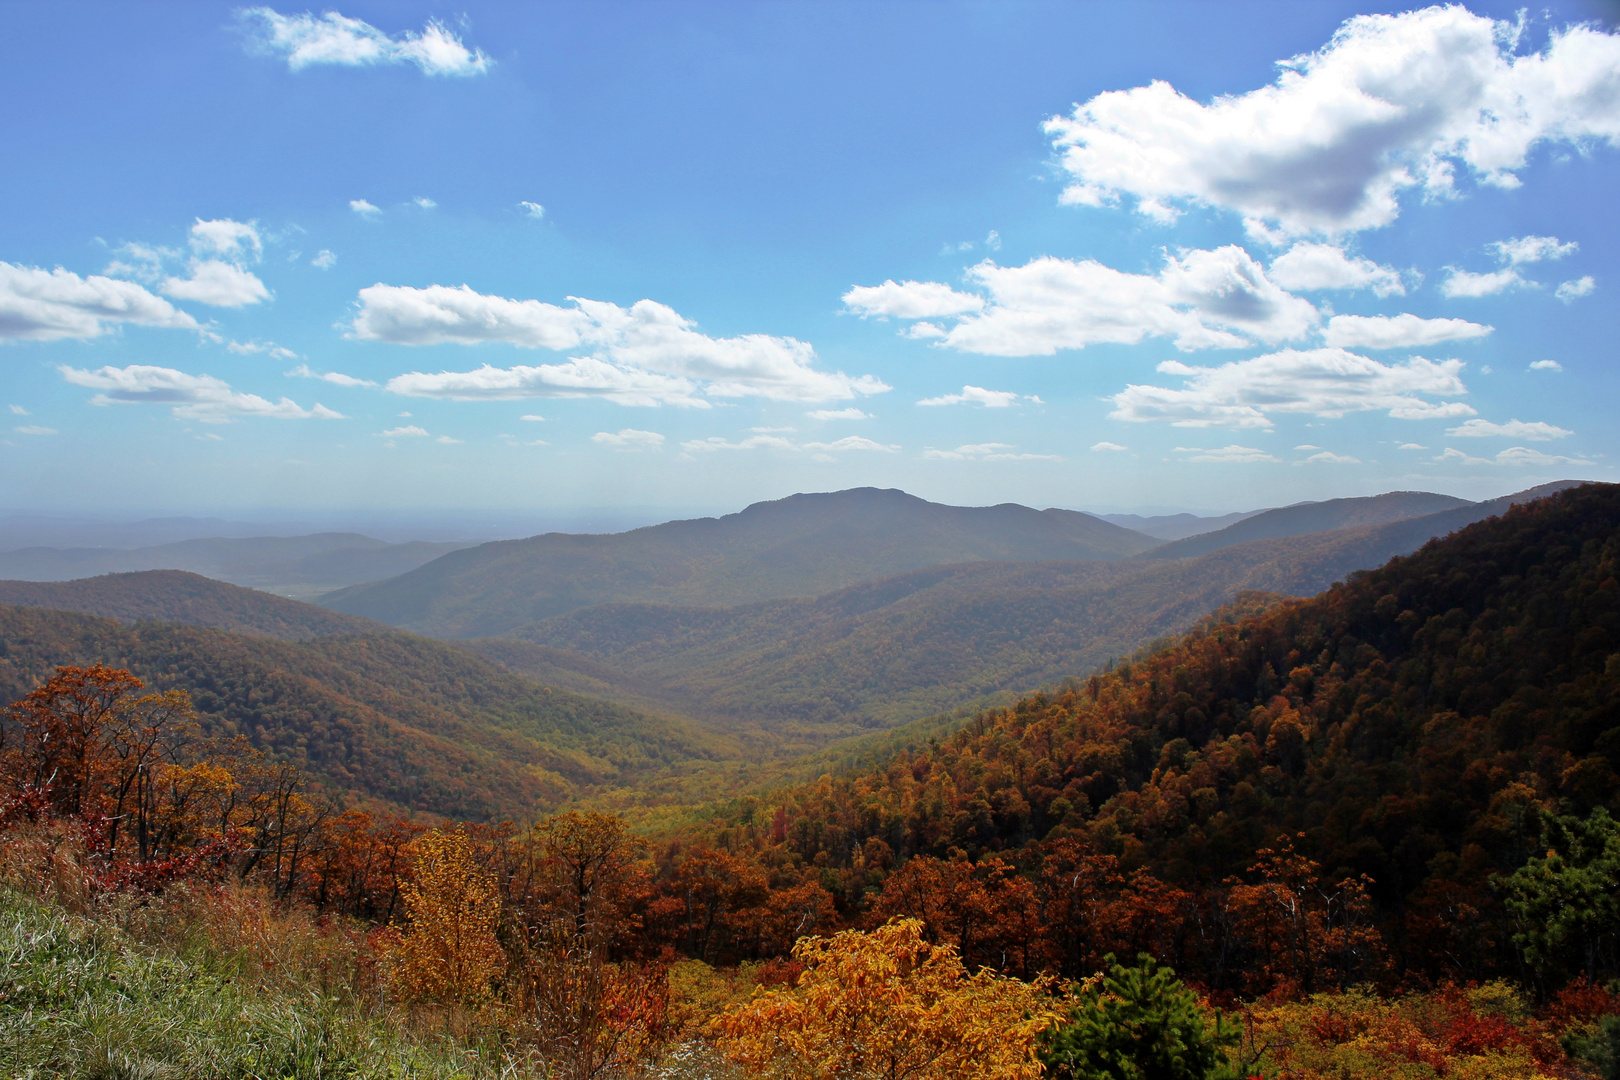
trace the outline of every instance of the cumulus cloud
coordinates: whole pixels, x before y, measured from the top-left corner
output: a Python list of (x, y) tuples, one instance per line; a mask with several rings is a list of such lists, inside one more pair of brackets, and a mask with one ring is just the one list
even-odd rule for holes
[(0, 262), (0, 340), (31, 340), (86, 339), (100, 336), (119, 324), (197, 330), (202, 329), (192, 317), (136, 283), (93, 275), (84, 278), (61, 268), (50, 271)]
[(176, 299), (189, 300), (217, 307), (240, 307), (258, 303), (270, 298), (270, 292), (257, 276), (237, 265), (218, 259), (193, 261), (187, 278), (169, 277), (162, 283), (161, 292)]
[(809, 402), (852, 398), (890, 389), (873, 375), (855, 377), (814, 368), (814, 348), (797, 339), (759, 334), (717, 339), (698, 332), (694, 323), (663, 304), (643, 299), (630, 307), (573, 297), (571, 307), (478, 294), (468, 286), (416, 288), (378, 284), (362, 289), (350, 333), (354, 338), (410, 345), (501, 343), (554, 350), (589, 349), (593, 354), (558, 364), (497, 369), (487, 365), (474, 372), (403, 375), (389, 382), (388, 389), (401, 394), (450, 397), (600, 396), (626, 404), (707, 406), (705, 399), (750, 396)]
[(991, 408), (1002, 408), (1011, 406), (1022, 397), (1033, 404), (1044, 404), (1038, 396), (1030, 395), (1020, 395), (1015, 392), (990, 390), (970, 385), (964, 385), (961, 393), (940, 396), (919, 400), (917, 404), (923, 406), (944, 406), (962, 404), (974, 404)]
[(1424, 319), (1409, 313), (1394, 316), (1368, 316), (1338, 315), (1330, 319), (1323, 335), (1325, 343), (1330, 347), (1383, 349), (1421, 347), (1448, 341), (1480, 338), (1490, 334), (1494, 327), (1453, 318)]
[(1441, 284), (1441, 291), (1447, 298), (1476, 298), (1490, 295), (1529, 284), (1516, 270), (1511, 268), (1488, 273), (1473, 273), (1454, 267), (1447, 267), (1449, 277)]
[[(189, 232), (190, 255), (184, 275), (166, 275), (157, 288), (167, 296), (221, 307), (242, 307), (271, 299), (271, 293), (261, 280), (246, 268), (262, 259), (262, 240), (255, 224), (228, 219), (206, 220), (197, 218)], [(107, 271), (154, 281), (166, 260), (181, 254), (170, 249), (130, 244), (120, 249), (120, 253), (133, 259), (134, 263), (115, 261)]]
[(837, 410), (818, 410), (810, 411), (805, 414), (813, 419), (821, 421), (873, 419), (871, 415), (858, 408), (851, 407)]
[(480, 48), (469, 49), (458, 36), (437, 19), (430, 19), (420, 33), (408, 31), (392, 36), (363, 21), (330, 11), (318, 16), (309, 13), (283, 15), (267, 7), (254, 7), (238, 12), (251, 49), (260, 53), (285, 57), (290, 70), (297, 71), (313, 65), (362, 66), (411, 63), (428, 75), (467, 76), (484, 74), (494, 62)]
[(210, 375), (191, 375), (174, 369), (147, 365), (132, 365), (121, 369), (109, 366), (93, 371), (62, 365), (58, 369), (68, 383), (98, 391), (91, 404), (138, 403), (169, 404), (175, 417), (207, 423), (222, 423), (241, 416), (281, 419), (343, 419), (342, 415), (317, 403), (308, 411), (285, 397), (274, 403), (256, 395), (235, 391), (224, 381)]
[(537, 220), (543, 219), (545, 215), (545, 209), (543, 205), (535, 202), (524, 200), (518, 204), (525, 212), (528, 217)]
[(1620, 141), (1620, 38), (1589, 24), (1554, 31), (1542, 51), (1515, 56), (1516, 37), (1509, 28), (1455, 5), (1393, 15), (1363, 15), (1347, 20), (1321, 50), (1281, 62), (1278, 78), (1269, 86), (1200, 104), (1164, 83), (1099, 94), (1045, 125), (1071, 182), (1061, 198), (1067, 204), (1103, 206), (1128, 196), (1147, 217), (1170, 222), (1183, 206), (1202, 205), (1231, 211), (1289, 234), (1338, 234), (1387, 225), (1398, 217), (1401, 193), (1412, 188), (1431, 198), (1456, 195), (1454, 175), (1460, 165), (1482, 183), (1510, 188), (1537, 143)]
[(337, 258), (334, 252), (328, 249), (322, 249), (317, 255), (310, 260), (310, 265), (314, 266), (320, 269), (328, 269), (335, 265)]
[(1583, 276), (1582, 278), (1563, 282), (1556, 288), (1554, 296), (1567, 304), (1574, 300), (1591, 294), (1595, 289), (1595, 282), (1592, 276)]
[(1557, 238), (1531, 235), (1493, 243), (1488, 247), (1495, 252), (1502, 263), (1509, 265), (1519, 265), (1563, 258), (1577, 251), (1579, 246), (1576, 242), (1561, 243)]
[(1212, 449), (1185, 447), (1175, 447), (1176, 452), (1193, 455), (1186, 460), (1197, 462), (1237, 463), (1277, 462), (1281, 459), (1260, 449), (1233, 444), (1224, 447)]
[(1429, 449), (1426, 445), (1409, 442), (1403, 443), (1399, 446), (1399, 450), (1412, 451), (1416, 450), (1419, 451)]
[(828, 452), (861, 451), (884, 452), (895, 452), (901, 448), (897, 445), (886, 445), (861, 436), (848, 436), (831, 442), (810, 442), (803, 445), (805, 450)]
[(1516, 419), (1500, 424), (1475, 418), (1447, 430), (1447, 434), (1454, 437), (1503, 437), (1536, 441), (1544, 441), (1571, 436), (1573, 432), (1545, 422), (1523, 422)]
[(1134, 274), (1115, 270), (1093, 260), (1077, 261), (1044, 256), (1018, 267), (1004, 267), (987, 260), (967, 270), (968, 279), (989, 295), (979, 309), (960, 315), (949, 331), (923, 322), (912, 328), (913, 335), (935, 338), (938, 345), (966, 352), (1005, 356), (1052, 355), (1055, 351), (1103, 343), (1134, 344), (1151, 337), (1170, 337), (1180, 350), (1245, 346), (1256, 340), (1272, 344), (1306, 336), (1320, 317), (1313, 304), (1280, 288), (1241, 246), (1230, 245), (1214, 250), (1194, 250), (1168, 256), (1159, 274)]
[(1591, 461), (1582, 458), (1548, 454), (1530, 448), (1519, 446), (1500, 451), (1494, 458), (1477, 457), (1449, 447), (1435, 457), (1434, 461), (1476, 466), (1500, 465), (1515, 466), (1592, 465)]
[(382, 210), (364, 198), (349, 200), (349, 208), (355, 213), (367, 217), (380, 215)]
[(1090, 450), (1096, 452), (1119, 452), (1128, 451), (1127, 447), (1116, 443), (1104, 441), (1091, 445)]
[(1328, 451), (1322, 451), (1311, 455), (1296, 464), (1302, 465), (1311, 464), (1360, 464), (1360, 459), (1352, 456), (1339, 454)]
[(1466, 394), (1460, 375), (1463, 363), (1456, 360), (1433, 361), (1415, 356), (1400, 364), (1387, 365), (1337, 347), (1308, 350), (1287, 350), (1213, 367), (1193, 367), (1172, 360), (1159, 365), (1159, 371), (1184, 378), (1185, 386), (1176, 388), (1133, 384), (1111, 398), (1116, 406), (1110, 418), (1135, 422), (1166, 421), (1177, 427), (1270, 428), (1272, 413), (1301, 413), (1334, 419), (1352, 412), (1382, 410), (1397, 419), (1432, 419), (1472, 415), (1475, 410), (1460, 402), (1425, 400)]
[(862, 317), (870, 316), (921, 319), (962, 314), (981, 310), (985, 302), (981, 296), (959, 292), (944, 283), (911, 281), (897, 282), (891, 279), (878, 286), (854, 286), (841, 297), (846, 307)]
[(435, 438), (435, 442), (442, 445), (452, 445), (459, 444), (463, 441), (446, 435)]
[(1035, 460), (1062, 461), (1061, 457), (1056, 455), (1025, 453), (1016, 453), (1014, 445), (999, 443), (984, 443), (958, 446), (953, 450), (928, 449), (923, 452), (923, 458), (943, 460), (1006, 461)]
[(306, 364), (301, 364), (293, 369), (285, 372), (285, 376), (316, 379), (340, 386), (347, 387), (374, 387), (378, 384), (373, 381), (360, 378), (337, 372), (330, 372), (320, 373), (313, 370)]
[(1268, 276), (1282, 288), (1298, 291), (1371, 289), (1377, 296), (1404, 295), (1405, 289), (1400, 273), (1391, 267), (1380, 265), (1364, 257), (1351, 258), (1341, 247), (1323, 243), (1301, 242), (1274, 259), (1269, 267)]
[(660, 450), (666, 438), (662, 434), (654, 432), (629, 428), (623, 428), (616, 433), (598, 432), (591, 436), (592, 441), (600, 445), (623, 451)]
[(1536, 371), (1540, 370), (1563, 371), (1562, 365), (1558, 361), (1549, 359), (1535, 361), (1528, 365), (1528, 370)]

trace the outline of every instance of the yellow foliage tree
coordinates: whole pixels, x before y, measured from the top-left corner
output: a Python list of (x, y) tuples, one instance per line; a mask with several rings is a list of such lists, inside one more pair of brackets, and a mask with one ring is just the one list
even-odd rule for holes
[(493, 982), (504, 966), (504, 957), (495, 933), (501, 905), (493, 876), (475, 863), (466, 830), (432, 831), (416, 839), (405, 849), (413, 860), (411, 879), (400, 888), (411, 920), (398, 948), (399, 977), (408, 996), (479, 1005), (489, 998)]
[(1041, 981), (1027, 983), (983, 970), (970, 976), (953, 947), (928, 945), (918, 919), (895, 920), (871, 932), (845, 931), (829, 938), (803, 937), (792, 952), (807, 967), (794, 989), (759, 991), (749, 1002), (726, 1011), (716, 1022), (721, 1050), (753, 1074), (805, 1080), (950, 1080), (970, 1076), (984, 1080), (1035, 1080), (1043, 1071), (1036, 1054), (1036, 1035), (1059, 1019)]

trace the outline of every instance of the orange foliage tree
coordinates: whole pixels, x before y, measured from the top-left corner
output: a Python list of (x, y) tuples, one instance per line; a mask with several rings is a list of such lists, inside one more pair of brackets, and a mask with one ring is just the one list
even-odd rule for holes
[(487, 1002), (505, 961), (496, 934), (501, 905), (492, 875), (477, 864), (465, 829), (432, 831), (413, 841), (406, 850), (412, 859), (412, 878), (401, 886), (410, 922), (398, 945), (398, 977), (408, 997), (475, 1005)]

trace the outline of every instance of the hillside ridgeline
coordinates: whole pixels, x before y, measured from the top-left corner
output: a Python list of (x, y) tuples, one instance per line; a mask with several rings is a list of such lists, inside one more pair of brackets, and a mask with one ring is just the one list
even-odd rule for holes
[(1258, 512), (1217, 530), (1192, 535), (1162, 545), (1143, 555), (1148, 558), (1183, 558), (1197, 556), (1237, 544), (1260, 539), (1271, 539), (1373, 525), (1425, 516), (1475, 505), (1456, 497), (1424, 492), (1391, 492), (1375, 496), (1311, 502)]
[(982, 561), (1120, 560), (1154, 547), (1155, 540), (1082, 513), (1055, 509), (1040, 511), (1012, 504), (989, 507), (955, 507), (929, 502), (895, 490), (865, 488), (826, 494), (802, 494), (754, 505), (725, 517), (677, 521), (612, 535), (551, 534), (460, 550), (392, 580), (341, 590), (320, 599), (325, 606), (441, 637), (496, 636), (545, 618), (604, 603), (649, 603), (682, 606), (727, 606), (792, 596), (810, 596), (924, 567)]

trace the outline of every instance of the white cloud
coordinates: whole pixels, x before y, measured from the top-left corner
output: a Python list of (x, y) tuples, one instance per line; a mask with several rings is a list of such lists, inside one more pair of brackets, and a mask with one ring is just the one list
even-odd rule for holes
[(1260, 449), (1233, 444), (1224, 447), (1212, 449), (1185, 447), (1175, 447), (1176, 452), (1193, 455), (1186, 460), (1197, 462), (1241, 463), (1270, 462), (1278, 462), (1280, 459)]
[(214, 432), (207, 432), (194, 436), (199, 441), (224, 441), (223, 437)]
[(1490, 334), (1494, 327), (1453, 318), (1424, 319), (1409, 313), (1394, 316), (1369, 316), (1337, 315), (1330, 319), (1323, 335), (1325, 343), (1330, 347), (1383, 349), (1422, 347), (1447, 341), (1479, 338)]
[(1419, 451), (1429, 449), (1426, 445), (1409, 442), (1400, 445), (1398, 449), (1409, 451), (1417, 450)]
[(381, 215), (382, 211), (367, 200), (362, 198), (348, 201), (351, 211), (366, 217)]
[(1274, 259), (1270, 265), (1268, 276), (1281, 287), (1295, 291), (1371, 289), (1377, 296), (1404, 295), (1405, 289), (1399, 272), (1389, 266), (1382, 266), (1364, 257), (1350, 258), (1342, 248), (1331, 244), (1304, 242), (1294, 245), (1290, 250)]
[(1468, 465), (1492, 465), (1491, 459), (1475, 457), (1453, 448), (1447, 448), (1433, 459), (1438, 462), (1453, 462)]
[(854, 407), (835, 410), (818, 410), (807, 412), (807, 416), (819, 421), (854, 420), (873, 419), (872, 415)]
[(1550, 359), (1544, 359), (1532, 362), (1528, 367), (1528, 370), (1536, 371), (1540, 370), (1563, 371), (1562, 365), (1558, 361)]
[(900, 447), (896, 445), (886, 445), (861, 436), (848, 436), (831, 442), (806, 442), (802, 448), (813, 451), (832, 452), (857, 451), (890, 452), (898, 451)]
[(948, 460), (1000, 461), (1038, 460), (1061, 461), (1062, 457), (1055, 455), (1024, 453), (1014, 453), (1015, 447), (1009, 444), (997, 443), (959, 445), (953, 450), (943, 450), (931, 449), (925, 450), (922, 456), (927, 459)]
[(406, 425), (376, 433), (377, 437), (393, 439), (400, 438), (415, 438), (428, 437), (430, 433), (421, 427), (414, 425)]
[(436, 208), (437, 204), (433, 199), (423, 196), (418, 196), (412, 200), (417, 206), (423, 209), (431, 209)]
[(681, 449), (690, 452), (742, 451), (757, 449), (776, 449), (794, 451), (801, 449), (789, 440), (773, 435), (760, 434), (750, 436), (732, 443), (721, 436), (714, 436), (699, 440), (691, 440), (681, 443)]
[(1586, 143), (1620, 138), (1620, 94), (1616, 93), (1620, 38), (1589, 24), (1554, 31), (1543, 51), (1518, 55), (1509, 28), (1456, 5), (1393, 15), (1364, 15), (1347, 20), (1321, 50), (1282, 62), (1275, 84), (1201, 105), (1164, 82), (1098, 95), (1045, 125), (1072, 181), (1061, 198), (1064, 203), (1099, 206), (1132, 196), (1140, 212), (1159, 220), (1173, 219), (1179, 206), (1202, 205), (1226, 209), (1294, 234), (1336, 234), (1387, 225), (1398, 217), (1400, 192), (1416, 188), (1430, 198), (1453, 196), (1455, 167), (1464, 166), (1482, 183), (1511, 188), (1532, 147), (1543, 141)]
[(327, 64), (350, 66), (411, 63), (428, 75), (469, 76), (485, 73), (494, 62), (479, 48), (468, 49), (461, 39), (437, 19), (430, 19), (419, 34), (408, 31), (392, 37), (366, 22), (330, 11), (318, 16), (308, 13), (283, 16), (267, 6), (240, 10), (238, 16), (255, 51), (286, 57), (289, 69), (297, 71), (309, 66)]
[(797, 428), (789, 426), (774, 427), (768, 426), (757, 426), (749, 429), (753, 433), (775, 434), (780, 433), (795, 433)]
[(1294, 447), (1295, 451), (1319, 451), (1323, 449), (1322, 447), (1312, 444), (1301, 444)]
[(1555, 297), (1567, 304), (1575, 299), (1589, 295), (1595, 290), (1595, 282), (1592, 276), (1583, 276), (1582, 278), (1566, 281), (1559, 285), (1555, 291)]
[(533, 422), (544, 422), (546, 418), (543, 416), (536, 414), (527, 414), (520, 416), (520, 421)]
[(307, 364), (300, 364), (295, 368), (285, 373), (285, 376), (318, 379), (336, 385), (346, 387), (374, 387), (378, 385), (373, 381), (360, 378), (337, 372), (318, 373), (309, 368)]
[(1002, 247), (1002, 240), (998, 231), (993, 229), (988, 232), (984, 242), (987, 247), (992, 250), (1000, 250)]
[(1491, 295), (1512, 288), (1530, 285), (1516, 270), (1510, 268), (1489, 273), (1474, 273), (1447, 266), (1449, 276), (1441, 286), (1442, 294), (1449, 298), (1476, 298)]
[(230, 352), (240, 355), (266, 354), (277, 359), (296, 359), (297, 355), (293, 350), (277, 345), (272, 342), (238, 342), (233, 340), (226, 343), (226, 347)]
[(878, 286), (853, 286), (841, 299), (849, 309), (864, 318), (870, 316), (918, 319), (964, 314), (981, 310), (985, 302), (982, 297), (957, 291), (944, 283), (911, 281), (897, 282), (891, 279)]
[(849, 398), (890, 389), (873, 375), (855, 377), (816, 369), (814, 348), (797, 339), (757, 334), (717, 339), (696, 331), (694, 323), (663, 304), (643, 299), (627, 309), (611, 303), (572, 297), (572, 307), (479, 294), (467, 286), (415, 288), (377, 284), (361, 290), (351, 337), (409, 345), (501, 343), (558, 350), (589, 347), (595, 354), (558, 364), (430, 375), (414, 373), (391, 380), (387, 387), (397, 393), (452, 397), (600, 396), (626, 404), (707, 405), (696, 393), (712, 398), (752, 396), (810, 402)]
[(1467, 393), (1459, 375), (1464, 364), (1456, 360), (1433, 361), (1415, 356), (1400, 364), (1388, 365), (1335, 347), (1304, 351), (1288, 350), (1212, 367), (1193, 367), (1172, 360), (1159, 365), (1159, 371), (1186, 379), (1183, 389), (1133, 384), (1114, 396), (1113, 419), (1141, 422), (1163, 420), (1179, 427), (1270, 428), (1272, 413), (1302, 413), (1332, 418), (1352, 412), (1384, 410), (1397, 419), (1432, 419), (1471, 415), (1475, 411), (1464, 403), (1424, 401), (1427, 397), (1447, 397)]
[(32, 415), (25, 407), (13, 404), (9, 406), (9, 411), (14, 415), (25, 416)]
[(660, 450), (666, 438), (660, 433), (629, 428), (625, 428), (616, 433), (598, 432), (591, 436), (593, 442), (619, 450), (631, 451)]
[(545, 215), (545, 210), (544, 206), (538, 203), (530, 201), (521, 201), (518, 205), (524, 209), (527, 215), (531, 218), (537, 220), (543, 219)]
[(459, 444), (463, 441), (446, 435), (447, 436), (439, 436), (434, 442), (445, 445), (452, 445)]
[(1505, 465), (1545, 466), (1556, 465), (1592, 465), (1591, 461), (1577, 457), (1550, 455), (1534, 449), (1523, 447), (1512, 447), (1499, 452), (1496, 456), (1497, 463)]
[(1446, 434), (1455, 437), (1503, 437), (1536, 441), (1544, 441), (1573, 435), (1572, 431), (1544, 422), (1523, 422), (1516, 419), (1500, 424), (1476, 418), (1467, 421), (1457, 427), (1448, 429)]
[(1526, 236), (1493, 243), (1487, 246), (1496, 253), (1500, 261), (1509, 265), (1519, 265), (1563, 258), (1577, 251), (1579, 246), (1576, 242), (1561, 243), (1556, 237)]
[(18, 434), (33, 436), (47, 436), (59, 434), (57, 430), (52, 428), (34, 425), (13, 427), (13, 431)]
[(1097, 452), (1119, 452), (1128, 451), (1127, 447), (1116, 443), (1104, 441), (1091, 445), (1090, 450)]
[(335, 265), (337, 258), (334, 252), (328, 249), (322, 249), (317, 254), (310, 262), (311, 265), (321, 269), (328, 269)]
[(342, 415), (317, 403), (307, 411), (285, 397), (273, 403), (262, 397), (232, 390), (228, 383), (210, 375), (190, 375), (174, 369), (147, 365), (133, 365), (120, 369), (109, 366), (93, 371), (62, 365), (58, 369), (68, 383), (100, 391), (92, 400), (92, 404), (137, 403), (170, 404), (175, 417), (209, 423), (226, 422), (237, 415), (281, 419), (343, 419)]
[(1360, 459), (1347, 455), (1342, 455), (1327, 451), (1321, 451), (1295, 463), (1301, 465), (1314, 463), (1327, 464), (1360, 464)]
[(1042, 256), (1020, 267), (1003, 267), (987, 260), (967, 270), (969, 279), (990, 294), (981, 312), (962, 315), (948, 332), (928, 323), (925, 336), (938, 338), (938, 345), (967, 352), (1005, 356), (1050, 355), (1057, 351), (1102, 343), (1135, 344), (1149, 337), (1171, 337), (1182, 350), (1249, 345), (1254, 340), (1272, 343), (1304, 337), (1320, 318), (1314, 305), (1279, 288), (1243, 248), (1230, 245), (1214, 250), (1194, 250), (1167, 256), (1164, 268), (1156, 275), (1132, 274), (1112, 269), (1092, 260), (1076, 261)]
[(240, 307), (258, 303), (271, 297), (269, 290), (256, 275), (234, 264), (218, 259), (193, 261), (188, 278), (168, 277), (160, 287), (164, 294), (178, 299), (189, 300), (219, 307)]
[(89, 339), (106, 333), (120, 322), (144, 326), (197, 330), (202, 329), (191, 316), (135, 283), (94, 275), (83, 278), (60, 267), (52, 271), (0, 262), (0, 341), (27, 340)]
[[(944, 406), (962, 404), (975, 404), (991, 408), (1002, 408), (1011, 406), (1022, 396), (1015, 392), (991, 390), (970, 385), (964, 385), (961, 393), (940, 396), (919, 400), (917, 404), (923, 406)], [(1038, 396), (1024, 396), (1026, 400), (1038, 404), (1043, 403)]]

